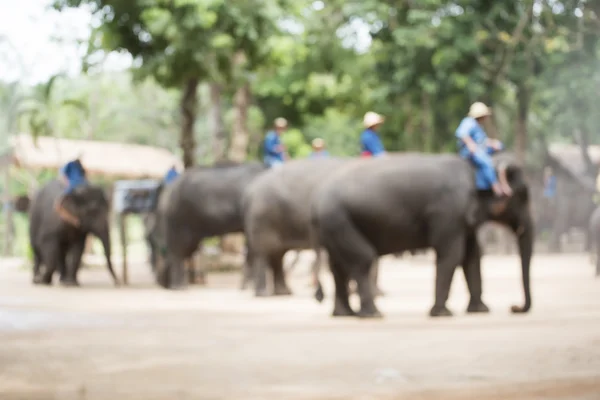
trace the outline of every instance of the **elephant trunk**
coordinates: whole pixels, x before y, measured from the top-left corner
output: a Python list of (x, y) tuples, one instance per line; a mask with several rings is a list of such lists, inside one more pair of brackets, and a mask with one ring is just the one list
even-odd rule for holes
[(525, 302), (523, 306), (512, 305), (511, 310), (514, 313), (525, 313), (529, 311), (531, 307), (530, 274), (530, 264), (533, 250), (534, 228), (531, 215), (527, 214), (522, 220), (520, 225), (517, 227), (516, 232), (518, 239), (519, 252), (521, 260), (523, 286)]
[(115, 286), (119, 286), (120, 282), (115, 273), (112, 265), (111, 256), (111, 246), (109, 228), (107, 221), (103, 226), (94, 233), (101, 241), (103, 246), (107, 264), (107, 267), (113, 279)]

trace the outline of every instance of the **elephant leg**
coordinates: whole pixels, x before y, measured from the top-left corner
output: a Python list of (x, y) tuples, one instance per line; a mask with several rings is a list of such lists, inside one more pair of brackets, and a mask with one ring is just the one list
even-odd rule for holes
[(470, 295), (470, 301), (467, 310), (470, 313), (485, 313), (489, 312), (489, 308), (483, 303), (482, 298), (481, 259), (481, 250), (475, 232), (468, 234), (466, 241), (465, 256), (462, 264), (462, 268)]
[(586, 252), (590, 252), (592, 245), (592, 239), (593, 241), (592, 234), (588, 231), (587, 230), (585, 237), (584, 251)]
[(36, 284), (41, 283), (40, 269), (42, 262), (42, 256), (40, 251), (38, 247), (36, 246), (32, 246), (33, 257), (34, 261), (33, 270), (33, 283)]
[(176, 290), (185, 289), (187, 285), (186, 278), (187, 276), (185, 272), (184, 263), (184, 258), (175, 255), (171, 255), (167, 257), (168, 281), (168, 289)]
[(269, 263), (271, 267), (273, 275), (274, 295), (277, 296), (287, 295), (291, 295), (292, 293), (287, 284), (285, 280), (285, 273), (283, 265), (283, 259), (285, 252), (273, 253), (269, 259)]
[(69, 253), (70, 258), (66, 265), (65, 273), (60, 275), (60, 284), (67, 286), (79, 286), (77, 279), (77, 275), (85, 248), (86, 240), (86, 234), (81, 237), (77, 238), (71, 245)]
[(375, 296), (379, 296), (381, 297), (385, 296), (385, 293), (380, 288), (378, 285), (379, 265), (379, 259), (376, 259), (373, 263), (371, 273), (371, 279), (372, 281), (373, 289)]
[(350, 305), (348, 288), (349, 284), (349, 276), (346, 270), (338, 260), (330, 256), (329, 259), (330, 268), (335, 282), (335, 298), (334, 309), (332, 315), (336, 317), (355, 316), (356, 314)]
[(242, 279), (240, 287), (240, 290), (245, 290), (252, 279), (252, 274), (253, 256), (252, 252), (249, 247), (247, 247), (245, 261), (243, 266), (242, 275)]
[(360, 300), (361, 307), (357, 315), (362, 318), (380, 318), (384, 316), (381, 313), (377, 308), (374, 301), (375, 295), (375, 286), (373, 268), (377, 267), (377, 259), (373, 260), (370, 260), (355, 268), (356, 274), (355, 280), (357, 285), (357, 290)]
[(435, 290), (435, 302), (430, 311), (430, 316), (434, 317), (445, 316), (452, 316), (451, 312), (446, 306), (453, 277), (456, 267), (463, 262), (465, 249), (465, 240), (464, 233), (461, 232), (456, 235), (448, 236), (435, 247), (436, 251), (436, 267)]
[(592, 254), (595, 254), (596, 262), (596, 274), (595, 272), (596, 277), (600, 277), (600, 233), (595, 235), (596, 236), (594, 240), (595, 249), (593, 249)]
[(51, 285), (54, 272), (63, 270), (66, 268), (65, 263), (66, 253), (65, 249), (58, 240), (52, 240), (44, 243), (42, 252), (46, 265), (46, 269), (44, 273), (41, 277), (39, 283)]
[(252, 269), (255, 288), (255, 297), (265, 297), (270, 295), (267, 289), (267, 273), (268, 263), (266, 259), (263, 255), (257, 255), (253, 258)]
[(194, 284), (196, 279), (196, 268), (195, 262), (194, 255), (193, 255), (188, 258), (184, 262), (187, 273), (188, 279), (189, 284)]

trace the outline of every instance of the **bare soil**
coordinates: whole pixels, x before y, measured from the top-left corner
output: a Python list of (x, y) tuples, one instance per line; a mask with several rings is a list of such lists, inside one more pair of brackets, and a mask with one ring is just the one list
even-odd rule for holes
[(174, 292), (156, 288), (146, 265), (138, 264), (130, 268), (130, 287), (112, 288), (107, 271), (97, 267), (80, 273), (81, 288), (44, 287), (32, 286), (30, 273), (7, 261), (0, 261), (0, 400), (76, 400), (293, 399), (378, 399), (459, 400), (600, 399), (600, 284), (586, 254), (535, 255), (532, 270), (533, 310), (527, 315), (511, 315), (508, 307), (523, 302), (518, 257), (487, 255), (483, 259), (484, 298), (492, 312), (486, 315), (466, 315), (468, 297), (461, 270), (457, 269), (448, 306), (456, 315), (446, 319), (430, 319), (427, 314), (433, 300), (433, 258), (429, 255), (403, 259), (383, 258), (380, 281), (387, 295), (377, 301), (385, 317), (381, 320), (331, 319), (333, 289), (329, 272), (325, 273), (326, 300), (321, 305), (313, 300), (308, 267), (313, 255), (308, 252), (289, 277), (294, 296), (259, 299), (238, 290), (239, 274), (210, 274), (207, 286)]

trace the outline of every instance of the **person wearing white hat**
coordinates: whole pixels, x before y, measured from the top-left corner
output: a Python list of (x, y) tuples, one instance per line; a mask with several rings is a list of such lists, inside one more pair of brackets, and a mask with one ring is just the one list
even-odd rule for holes
[(377, 132), (378, 128), (385, 120), (383, 116), (374, 112), (370, 111), (364, 115), (363, 121), (363, 125), (365, 129), (361, 134), (360, 138), (361, 150), (361, 157), (376, 157), (384, 155), (386, 152), (382, 142)]
[(77, 217), (73, 215), (67, 210), (64, 207), (64, 200), (69, 195), (77, 188), (88, 184), (87, 177), (87, 173), (81, 162), (82, 152), (79, 152), (75, 159), (68, 162), (61, 168), (60, 173), (61, 181), (65, 184), (66, 188), (62, 196), (58, 198), (55, 205), (55, 209), (61, 218), (75, 226), (79, 226), (79, 221)]
[(458, 151), (460, 156), (468, 160), (475, 166), (477, 171), (476, 178), (476, 185), (479, 190), (487, 190), (491, 189), (497, 196), (505, 195), (510, 196), (513, 192), (504, 178), (500, 183), (490, 155), (504, 148), (502, 144), (498, 139), (489, 139), (482, 126), (487, 118), (491, 115), (491, 109), (481, 102), (476, 102), (471, 105), (467, 117), (463, 118), (455, 133), (458, 143)]
[(311, 142), (313, 150), (310, 156), (311, 158), (315, 158), (328, 157), (329, 155), (328, 151), (325, 148), (325, 143), (323, 139), (321, 138), (316, 138)]
[(285, 151), (285, 147), (281, 142), (280, 135), (287, 130), (288, 124), (286, 119), (280, 117), (275, 119), (274, 124), (274, 129), (268, 132), (265, 138), (263, 146), (264, 146), (264, 163), (270, 167), (281, 165), (287, 157)]

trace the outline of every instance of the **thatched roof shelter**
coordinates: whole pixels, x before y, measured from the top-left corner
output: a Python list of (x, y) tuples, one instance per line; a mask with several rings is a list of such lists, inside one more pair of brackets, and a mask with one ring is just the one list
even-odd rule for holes
[(150, 146), (124, 143), (99, 141), (66, 139), (40, 136), (36, 140), (29, 134), (19, 134), (10, 138), (9, 142), (10, 146), (9, 150), (1, 157), (0, 164), (5, 165), (9, 163), (25, 169), (57, 169), (80, 154), (82, 162), (89, 174), (132, 179), (155, 178), (160, 179), (173, 164), (181, 169), (182, 163), (174, 154), (167, 150)]

